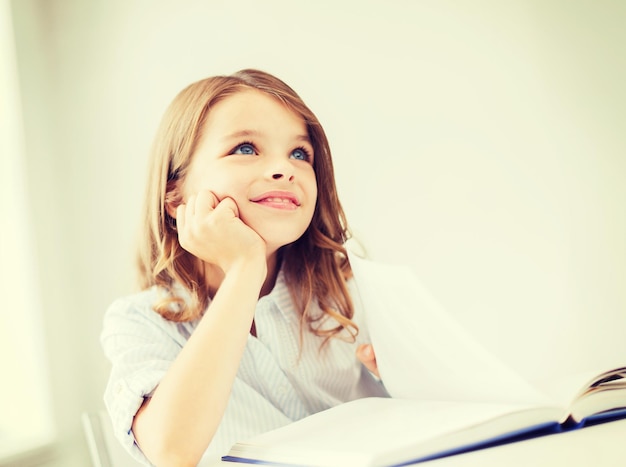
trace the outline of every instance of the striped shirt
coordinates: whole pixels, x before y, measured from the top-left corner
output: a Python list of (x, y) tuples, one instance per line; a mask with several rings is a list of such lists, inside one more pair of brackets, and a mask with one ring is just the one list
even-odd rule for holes
[[(282, 426), (312, 414), (350, 400), (370, 396), (387, 396), (385, 389), (363, 366), (355, 356), (356, 346), (369, 341), (354, 282), (348, 282), (355, 304), (354, 320), (360, 330), (355, 343), (335, 338), (319, 352), (322, 339), (307, 331), (303, 332), (302, 350), (300, 354), (299, 315), (294, 306), (281, 270), (271, 293), (259, 299), (255, 313), (256, 337), (249, 335), (246, 346), (222, 421), (199, 465), (209, 464), (224, 455), (236, 441)], [(113, 423), (115, 435), (136, 460), (151, 465), (138, 447), (131, 429), (133, 418), (145, 398), (151, 395), (200, 321), (178, 323), (166, 320), (153, 310), (158, 291), (153, 288), (134, 295), (117, 300), (110, 306), (105, 315), (101, 341), (105, 354), (111, 363), (112, 367), (104, 398), (105, 404)]]

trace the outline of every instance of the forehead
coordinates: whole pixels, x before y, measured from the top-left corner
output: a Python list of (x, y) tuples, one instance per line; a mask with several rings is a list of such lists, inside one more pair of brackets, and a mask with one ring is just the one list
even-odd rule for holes
[(226, 97), (215, 104), (209, 109), (205, 125), (205, 131), (213, 132), (234, 131), (245, 129), (256, 130), (271, 129), (307, 134), (305, 121), (299, 114), (292, 110), (277, 98), (267, 93), (254, 89), (244, 89)]

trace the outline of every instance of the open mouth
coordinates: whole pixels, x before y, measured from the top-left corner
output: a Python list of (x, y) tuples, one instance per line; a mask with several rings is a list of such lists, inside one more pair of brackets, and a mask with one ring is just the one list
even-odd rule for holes
[(255, 200), (254, 202), (261, 205), (274, 208), (279, 209), (293, 210), (298, 208), (299, 204), (292, 199), (272, 197), (262, 198), (263, 199)]
[(288, 204), (295, 204), (297, 207), (297, 203), (294, 200), (285, 198), (270, 197), (266, 198), (265, 198), (259, 202), (273, 203)]
[(294, 194), (287, 192), (269, 192), (251, 199), (251, 201), (262, 205), (279, 209), (284, 209), (293, 210), (300, 206), (300, 202)]

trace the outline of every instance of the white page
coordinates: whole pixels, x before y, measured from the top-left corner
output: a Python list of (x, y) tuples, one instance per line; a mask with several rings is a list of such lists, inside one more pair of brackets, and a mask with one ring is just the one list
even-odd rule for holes
[(550, 403), (547, 398), (478, 343), (458, 322), (453, 319), (422, 285), (414, 272), (407, 267), (378, 263), (360, 258), (350, 254), (350, 260), (365, 315), (365, 321), (375, 350), (379, 372), (386, 388), (393, 397), (414, 398), (437, 400), (518, 403)]
[[(558, 408), (541, 412), (526, 411), (522, 406), (477, 403), (469, 404), (450, 402), (391, 399), (385, 398), (366, 398), (349, 402), (325, 411), (320, 412), (287, 426), (254, 437), (234, 446), (229, 455), (272, 461), (278, 463), (333, 466), (356, 465), (370, 465), (370, 461), (376, 457), (387, 460), (386, 464), (405, 461), (414, 458), (490, 439), (499, 435), (553, 420), (558, 414)], [(481, 424), (494, 421), (492, 425), (481, 428)]]

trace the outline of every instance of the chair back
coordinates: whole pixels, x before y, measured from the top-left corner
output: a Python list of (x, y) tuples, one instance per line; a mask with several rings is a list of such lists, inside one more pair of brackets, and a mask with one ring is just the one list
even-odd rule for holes
[(84, 412), (82, 415), (82, 421), (84, 430), (88, 445), (93, 467), (141, 467), (142, 465), (131, 457), (114, 437), (112, 424), (108, 415), (104, 410), (90, 412)]

